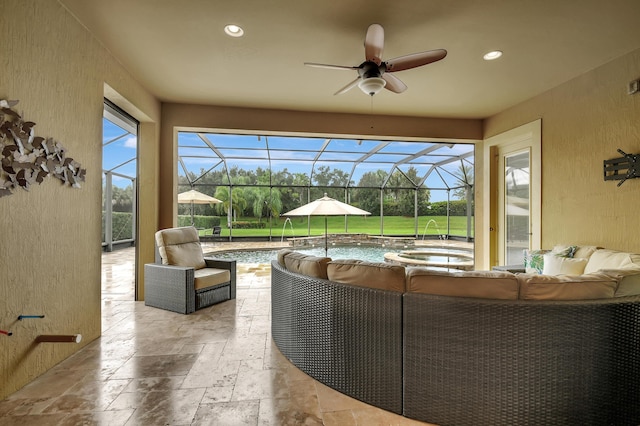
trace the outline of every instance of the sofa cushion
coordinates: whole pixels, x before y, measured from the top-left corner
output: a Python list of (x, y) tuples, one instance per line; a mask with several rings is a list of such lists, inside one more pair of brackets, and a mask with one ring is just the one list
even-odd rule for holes
[(405, 269), (403, 266), (380, 262), (368, 262), (359, 260), (343, 259), (329, 261), (327, 268), (328, 279), (332, 281), (372, 288), (402, 292), (405, 292)]
[(513, 300), (518, 299), (518, 282), (515, 275), (509, 272), (499, 271), (463, 271), (455, 272), (437, 271), (418, 267), (407, 269), (407, 292), (422, 293), (437, 295), (465, 297), (495, 299), (502, 299)]
[(561, 275), (555, 276), (531, 274), (519, 274), (516, 276), (520, 284), (519, 299), (532, 300), (578, 300), (613, 298), (617, 287), (617, 281), (609, 275), (592, 273), (594, 274), (576, 275)]
[(601, 270), (602, 269), (619, 269), (640, 268), (640, 254), (636, 254), (606, 249), (601, 249), (595, 251), (591, 256), (585, 268), (585, 273), (589, 273)]
[(640, 295), (640, 268), (631, 268), (627, 269), (617, 269), (613, 270), (603, 269), (598, 272), (610, 276), (618, 282), (618, 285), (615, 293), (615, 297), (619, 297)]
[(553, 253), (544, 254), (544, 259), (543, 274), (548, 275), (558, 275), (562, 274), (579, 275), (583, 273), (588, 260), (589, 259), (561, 257)]
[(194, 271), (194, 284), (195, 290), (197, 290), (221, 284), (228, 282), (230, 282), (231, 278), (230, 271), (225, 269), (209, 268), (202, 268)]
[(278, 262), (281, 266), (286, 268), (285, 261), (284, 263), (284, 259), (289, 253), (293, 253), (295, 251), (288, 249), (282, 249), (277, 252), (277, 260)]
[(179, 266), (192, 267), (197, 270), (206, 266), (196, 227), (186, 227), (174, 228), (161, 230), (155, 233), (156, 242), (163, 264)]
[(286, 269), (293, 272), (312, 277), (317, 278), (327, 279), (327, 264), (331, 259), (327, 257), (318, 257), (297, 252), (292, 252), (285, 255), (284, 257), (284, 261)]

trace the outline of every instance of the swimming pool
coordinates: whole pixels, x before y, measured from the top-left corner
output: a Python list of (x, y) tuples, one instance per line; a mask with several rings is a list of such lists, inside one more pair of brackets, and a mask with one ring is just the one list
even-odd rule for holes
[[(335, 259), (356, 259), (375, 262), (384, 262), (384, 255), (391, 250), (385, 247), (367, 246), (331, 246), (328, 251), (328, 257)], [(208, 253), (207, 256), (231, 260), (235, 260), (239, 263), (269, 263), (277, 258), (278, 249), (251, 249), (247, 250), (237, 250)], [(324, 247), (295, 249), (296, 252), (317, 256), (325, 257), (325, 252)]]
[[(355, 259), (373, 262), (386, 262), (409, 266), (421, 266), (433, 269), (444, 270), (456, 269), (461, 270), (472, 270), (474, 266), (473, 250), (469, 249), (441, 246), (422, 247), (409, 250), (395, 250), (388, 247), (374, 246), (331, 246), (328, 252), (328, 257), (335, 259)], [(240, 264), (269, 263), (277, 258), (278, 249), (241, 249), (209, 253), (206, 255), (214, 257), (231, 260), (235, 260)], [(324, 247), (294, 249), (297, 252), (324, 257), (325, 253)]]

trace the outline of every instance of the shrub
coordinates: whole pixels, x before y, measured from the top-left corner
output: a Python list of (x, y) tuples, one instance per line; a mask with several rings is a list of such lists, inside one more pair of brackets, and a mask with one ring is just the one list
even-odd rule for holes
[[(220, 216), (211, 216), (193, 215), (194, 226), (199, 229), (211, 229), (215, 226), (220, 226), (221, 220)], [(178, 215), (178, 226), (191, 226), (191, 215)]]
[(240, 221), (234, 221), (231, 226), (235, 229), (264, 229), (267, 227), (267, 223), (265, 222)]
[[(132, 230), (132, 221), (133, 217), (132, 213), (120, 212), (112, 212), (112, 241), (117, 241), (133, 239)], [(102, 241), (106, 241), (105, 234), (105, 222), (106, 216), (104, 211), (102, 217)]]

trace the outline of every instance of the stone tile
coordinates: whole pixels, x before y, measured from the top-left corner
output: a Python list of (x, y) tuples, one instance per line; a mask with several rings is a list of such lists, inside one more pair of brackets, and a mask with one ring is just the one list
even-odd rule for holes
[(58, 426), (67, 426), (90, 425), (104, 425), (106, 426), (111, 425), (115, 426), (120, 425), (125, 425), (132, 416), (135, 410), (119, 410), (117, 411), (102, 411), (86, 413), (78, 413), (69, 415), (55, 425)]
[(299, 404), (299, 402), (293, 399), (262, 399), (260, 402), (260, 409), (258, 423), (259, 426), (268, 426), (272, 425), (291, 426), (306, 425), (310, 426), (315, 425), (324, 425), (317, 408), (317, 400), (315, 407), (308, 404)]
[(239, 372), (232, 396), (232, 401), (236, 401), (271, 398), (289, 398), (289, 389), (285, 374), (280, 370), (246, 370)]
[[(127, 405), (121, 400), (114, 404), (113, 410), (136, 409), (126, 424), (131, 425), (190, 425), (198, 409), (201, 400), (205, 391), (204, 387), (199, 389), (173, 389), (161, 391), (153, 391), (142, 394), (121, 394), (121, 397), (127, 398)], [(128, 408), (120, 408), (124, 406)]]
[(145, 392), (176, 389), (180, 388), (185, 378), (181, 376), (173, 376), (171, 377), (155, 377), (135, 379), (130, 380), (129, 384), (123, 391), (123, 393), (145, 393)]
[(120, 368), (113, 374), (112, 379), (135, 378), (172, 376), (186, 376), (199, 355), (193, 354), (177, 354), (175, 355), (135, 356), (131, 358)]
[(69, 414), (54, 414), (52, 415), (35, 415), (13, 416), (8, 416), (0, 418), (0, 425), (5, 426), (48, 426), (61, 424), (68, 415)]
[(336, 391), (321, 383), (316, 381), (315, 384), (321, 412), (341, 411), (345, 410), (364, 409), (370, 407), (369, 405)]
[(323, 422), (324, 426), (357, 426), (356, 420), (352, 414), (351, 410), (345, 410), (339, 411), (327, 412), (323, 413)]
[(253, 400), (249, 401), (239, 401), (215, 404), (202, 404), (198, 409), (194, 419), (191, 425), (198, 426), (223, 425), (226, 426), (254, 426), (257, 424), (260, 404), (258, 400)]
[(392, 413), (380, 409), (375, 407), (371, 407), (367, 408), (351, 410), (356, 421), (356, 425), (360, 426), (385, 426), (389, 425), (406, 426), (410, 426), (429, 425), (426, 423), (420, 422)]

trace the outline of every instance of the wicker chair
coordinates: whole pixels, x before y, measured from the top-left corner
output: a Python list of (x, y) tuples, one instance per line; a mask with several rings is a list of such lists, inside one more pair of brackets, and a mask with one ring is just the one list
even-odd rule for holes
[(172, 228), (158, 231), (155, 235), (156, 241), (156, 264), (145, 264), (145, 276), (144, 280), (145, 296), (145, 305), (151, 306), (185, 314), (191, 313), (201, 308), (232, 299), (236, 298), (236, 261), (231, 261), (204, 257), (196, 228), (188, 225), (188, 227)]

